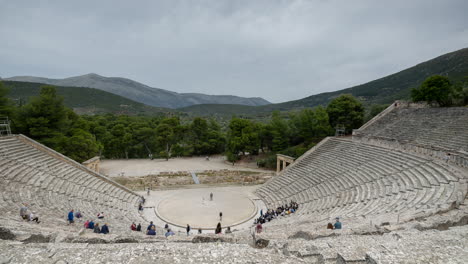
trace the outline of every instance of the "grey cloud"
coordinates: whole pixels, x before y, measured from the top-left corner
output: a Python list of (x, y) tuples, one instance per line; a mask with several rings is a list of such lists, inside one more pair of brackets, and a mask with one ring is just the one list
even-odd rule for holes
[(107, 76), (127, 77), (152, 86), (180, 92), (199, 92), (211, 94), (232, 94), (242, 96), (260, 96), (275, 102), (296, 99), (322, 92), (342, 89), (387, 75), (448, 52), (466, 47), (468, 42), (468, 20), (465, 13), (468, 8), (468, 2), (463, 0), (443, 1), (268, 1), (179, 1), (0, 1), (0, 76), (31, 75), (59, 78), (94, 72)]

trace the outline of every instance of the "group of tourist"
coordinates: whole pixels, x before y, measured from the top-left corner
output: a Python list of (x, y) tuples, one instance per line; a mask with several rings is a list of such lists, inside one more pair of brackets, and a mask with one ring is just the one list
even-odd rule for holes
[(30, 211), (28, 208), (26, 203), (23, 203), (20, 209), (20, 217), (24, 220), (28, 221), (35, 222), (38, 224), (40, 223), (38, 214), (34, 211)]
[[(156, 236), (157, 232), (155, 224), (151, 220), (150, 223), (147, 228), (146, 231), (146, 235), (152, 236)], [(165, 232), (164, 234), (166, 238), (176, 235), (166, 222), (164, 228)], [(141, 224), (137, 225), (133, 222), (129, 228), (133, 231), (137, 231), (137, 232), (141, 231)], [(216, 226), (215, 230), (215, 234), (222, 234), (222, 227), (220, 221)], [(186, 230), (186, 235), (188, 236), (190, 235), (192, 230), (191, 226), (187, 223)], [(232, 233), (230, 227), (227, 227), (225, 234), (229, 234)], [(202, 230), (200, 227), (197, 232), (198, 234), (202, 234)]]
[(135, 223), (136, 222), (133, 222), (130, 228), (132, 231), (136, 231), (140, 232), (141, 230), (141, 226), (140, 222), (137, 226)]
[(88, 229), (92, 229), (94, 233), (108, 234), (109, 232), (109, 228), (107, 223), (106, 223), (101, 227), (100, 228), (99, 223), (94, 223), (94, 221), (92, 220), (87, 220), (84, 224), (84, 228)]
[[(83, 225), (85, 229), (89, 229), (93, 230), (94, 233), (107, 234), (110, 232), (109, 229), (109, 225), (106, 223), (104, 223), (101, 228), (99, 224), (100, 223), (95, 223), (92, 219), (90, 220), (86, 220)], [(67, 218), (69, 226), (70, 225), (74, 225), (75, 221), (75, 217), (78, 219), (82, 218), (83, 216), (79, 210), (76, 213), (72, 208), (68, 213)], [(102, 220), (105, 216), (104, 217), (104, 212), (101, 212), (97, 214), (97, 218)]]
[[(146, 231), (146, 235), (153, 236), (157, 236), (156, 227), (152, 221), (150, 221), (150, 223), (147, 228)], [(166, 224), (164, 228), (166, 232), (165, 233), (165, 237), (167, 238), (176, 234), (170, 229), (168, 224)], [(134, 222), (131, 227), (132, 230), (137, 231), (141, 231), (141, 227), (140, 223), (134, 230), (134, 224), (135, 226)], [(187, 234), (188, 234), (190, 230), (190, 226), (188, 224), (187, 226)]]
[(263, 224), (271, 221), (279, 216), (284, 216), (292, 214), (296, 212), (299, 206), (296, 202), (292, 201), (288, 204), (280, 206), (275, 209), (268, 209), (266, 213), (261, 210), (260, 211), (260, 217), (254, 220), (254, 224)]
[(275, 209), (268, 209), (266, 213), (263, 212), (263, 208), (260, 212), (260, 217), (256, 218), (254, 221), (255, 229), (257, 233), (261, 233), (263, 229), (262, 223), (263, 224), (269, 222), (275, 219), (279, 216), (284, 216), (292, 214), (296, 212), (299, 207), (298, 203), (292, 201), (288, 204), (287, 204), (280, 206)]

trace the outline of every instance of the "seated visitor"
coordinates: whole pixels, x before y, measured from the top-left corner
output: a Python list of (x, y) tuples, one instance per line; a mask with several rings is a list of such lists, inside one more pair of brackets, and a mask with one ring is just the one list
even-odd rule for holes
[(150, 221), (150, 225), (147, 227), (147, 231), (148, 231), (153, 227), (155, 227), (155, 224), (154, 226), (153, 221)]
[(100, 233), (104, 234), (108, 234), (109, 233), (109, 229), (107, 223), (105, 223), (102, 227)]
[(341, 229), (342, 227), (341, 221), (340, 223), (338, 216), (336, 219), (336, 221), (334, 225), (334, 229)]
[(166, 223), (164, 227), (164, 229), (167, 229), (165, 230), (169, 229), (169, 225)]
[(89, 227), (89, 222), (91, 221), (87, 220), (84, 222), (84, 228), (88, 229)]
[(96, 233), (101, 233), (101, 230), (99, 226), (99, 223), (97, 223), (94, 225), (93, 232)]
[(73, 224), (74, 222), (74, 210), (72, 209), (68, 214), (68, 222), (69, 224)]
[(200, 227), (198, 230), (198, 234), (202, 234), (202, 229)]
[(156, 234), (155, 226), (154, 225), (152, 226), (151, 227), (147, 232), (147, 235), (151, 235), (155, 236)]
[(20, 217), (25, 220), (29, 219), (28, 218), (28, 213), (27, 215), (28, 209), (25, 203), (23, 203), (20, 209)]
[(176, 234), (172, 231), (170, 230), (172, 229), (168, 229), (166, 233), (165, 232), (165, 237), (168, 238), (169, 236), (173, 236)]
[(88, 224), (88, 228), (90, 229), (94, 229), (95, 223), (94, 224), (93, 220), (90, 220)]
[(104, 218), (104, 214), (102, 211), (100, 214), (99, 212), (97, 216), (98, 218), (99, 219), (103, 219)]
[(82, 215), (80, 211), (79, 210), (75, 213), (75, 217), (78, 219), (82, 218)]
[(30, 221), (35, 221), (38, 225), (40, 222), (38, 216), (36, 213), (36, 212), (33, 211), (30, 215), (29, 218)]
[(227, 227), (226, 232), (225, 230), (225, 234), (231, 234), (232, 232), (230, 228), (231, 227)]
[(139, 223), (136, 228), (136, 231), (140, 232), (141, 230), (141, 224)]
[(334, 227), (332, 223), (328, 223), (327, 228), (328, 229), (332, 229), (333, 231)]
[(137, 228), (135, 223), (132, 223), (131, 227), (130, 227), (132, 231), (136, 231)]

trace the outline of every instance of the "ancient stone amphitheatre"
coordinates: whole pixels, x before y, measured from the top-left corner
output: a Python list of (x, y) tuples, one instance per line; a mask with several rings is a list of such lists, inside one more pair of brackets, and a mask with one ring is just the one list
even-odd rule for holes
[[(199, 159), (192, 167), (184, 163), (173, 168), (162, 162), (150, 160), (149, 171), (140, 166), (138, 172), (126, 163), (115, 164), (113, 173), (102, 163), (102, 175), (22, 135), (0, 137), (0, 176), (1, 181), (0, 218), (0, 263), (318, 263), (468, 263), (468, 211), (466, 202), (468, 173), (468, 107), (434, 108), (397, 102), (353, 133), (352, 137), (328, 137), (307, 152), (279, 174), (260, 184), (255, 173), (264, 174), (252, 168), (234, 169), (219, 161)], [(251, 228), (254, 217), (267, 208), (274, 208), (292, 200), (300, 204), (296, 214), (279, 218), (265, 224), (263, 232), (253, 237)], [(109, 224), (111, 232), (107, 235), (94, 234), (88, 230), (82, 230), (82, 221), (73, 226), (67, 225), (66, 214), (72, 208), (80, 210), (86, 219), (92, 218), (99, 212), (106, 212), (105, 222)], [(41, 224), (20, 220), (19, 211), (22, 202), (40, 215)], [(131, 222), (141, 223), (145, 231), (149, 221), (155, 221), (157, 236), (151, 237), (130, 230)], [(344, 227), (340, 230), (326, 230), (327, 223), (334, 222), (335, 217), (340, 217)], [(213, 229), (219, 220), (219, 211), (223, 211), (223, 235), (214, 235)], [(166, 221), (176, 231), (176, 235), (166, 239), (163, 234), (163, 226)], [(127, 183), (122, 181), (122, 171), (126, 177), (140, 177), (138, 181)], [(137, 209), (141, 195), (147, 200), (143, 212)], [(229, 179), (223, 182), (207, 182), (208, 176)], [(190, 236), (185, 235), (185, 224), (191, 224), (193, 229)], [(180, 178), (180, 185), (168, 180), (171, 175)], [(149, 182), (153, 184), (149, 197), (144, 190)], [(251, 178), (248, 182), (235, 179), (246, 175)], [(231, 226), (233, 234), (224, 234), (226, 226)], [(197, 235), (197, 228), (203, 228), (203, 235)], [(262, 248), (255, 241), (264, 241)]]

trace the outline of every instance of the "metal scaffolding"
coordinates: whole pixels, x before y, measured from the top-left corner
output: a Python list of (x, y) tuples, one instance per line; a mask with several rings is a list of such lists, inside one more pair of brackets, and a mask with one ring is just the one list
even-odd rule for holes
[(7, 136), (11, 135), (10, 120), (9, 121), (8, 117), (0, 117), (0, 136)]

